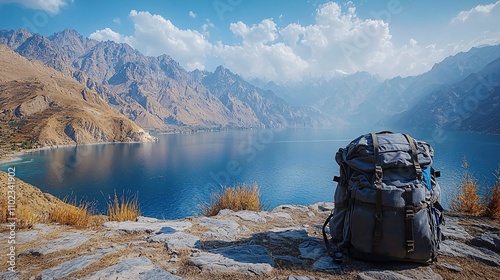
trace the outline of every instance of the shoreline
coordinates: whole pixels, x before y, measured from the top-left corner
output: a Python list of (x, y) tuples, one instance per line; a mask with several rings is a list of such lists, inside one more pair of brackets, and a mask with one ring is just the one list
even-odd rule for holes
[(37, 152), (45, 150), (53, 150), (61, 148), (75, 147), (80, 146), (105, 145), (114, 144), (129, 144), (146, 143), (150, 143), (157, 142), (158, 138), (155, 137), (156, 141), (146, 142), (141, 142), (137, 141), (129, 142), (98, 142), (94, 143), (76, 144), (70, 144), (50, 146), (46, 146), (42, 147), (18, 151), (11, 153), (0, 154), (0, 164), (5, 164), (7, 163), (21, 161), (22, 159), (21, 157), (31, 153)]

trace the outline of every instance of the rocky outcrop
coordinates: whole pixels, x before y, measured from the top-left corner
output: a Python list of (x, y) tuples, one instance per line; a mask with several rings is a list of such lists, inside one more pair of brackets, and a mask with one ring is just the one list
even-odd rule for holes
[[(193, 217), (173, 221), (142, 217), (133, 222), (106, 222), (100, 228), (92, 230), (75, 230), (59, 226), (36, 225), (33, 229), (18, 233), (18, 245), (23, 248), (18, 256), (18, 268), (16, 273), (8, 272), (0, 273), (0, 279), (214, 279), (223, 278), (244, 279), (255, 277), (259, 279), (467, 279), (483, 278), (492, 279), (500, 272), (499, 238), (500, 228), (498, 223), (488, 220), (475, 220), (459, 215), (446, 215), (448, 225), (442, 229), (447, 239), (442, 243), (438, 262), (428, 266), (408, 263), (372, 263), (346, 258), (343, 263), (334, 263), (327, 253), (321, 235), (322, 223), (333, 207), (333, 203), (318, 203), (310, 206), (284, 205), (271, 210), (258, 212), (246, 211), (234, 212), (226, 209), (214, 217)], [(0, 244), (1, 250), (7, 244)]]
[(112, 108), (95, 92), (87, 88), (73, 79), (37, 62), (29, 61), (4, 46), (0, 45), (0, 101), (2, 109), (0, 113), (0, 122), (2, 129), (0, 140), (5, 145), (11, 145), (15, 143), (29, 142), (31, 146), (39, 147), (55, 145), (82, 144), (105, 142), (143, 142), (154, 141), (154, 137), (152, 137), (141, 128)]

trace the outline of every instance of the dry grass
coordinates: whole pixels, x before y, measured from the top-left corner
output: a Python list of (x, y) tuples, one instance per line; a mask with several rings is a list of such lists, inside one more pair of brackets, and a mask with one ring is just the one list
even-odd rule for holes
[(127, 195), (123, 194), (119, 199), (115, 191), (114, 198), (109, 197), (108, 204), (108, 216), (111, 221), (135, 221), (140, 215), (140, 211), (138, 201), (138, 195)]
[(16, 225), (16, 229), (21, 229), (32, 228), (35, 224), (40, 223), (47, 222), (43, 217), (32, 212), (30, 208), (24, 205), (18, 205), (14, 210), (15, 216), (10, 216), (7, 205), (4, 203), (0, 203), (0, 223), (9, 223), (15, 221)]
[(496, 176), (497, 180), (496, 180), (495, 184), (490, 191), (490, 192), (486, 201), (488, 201), (486, 205), (485, 216), (487, 216), (493, 219), (497, 219), (500, 220), (500, 167), (496, 172)]
[(209, 205), (202, 205), (202, 211), (203, 215), (208, 216), (214, 216), (218, 214), (220, 210), (225, 209), (229, 209), (235, 211), (245, 210), (256, 211), (261, 211), (263, 207), (260, 201), (259, 196), (259, 189), (256, 183), (251, 186), (245, 184), (232, 188), (224, 187), (221, 193), (212, 193)]
[(451, 205), (451, 210), (456, 211), (463, 212), (474, 216), (478, 216), (482, 214), (484, 209), (483, 204), (480, 197), (478, 193), (478, 181), (474, 177), (468, 170), (468, 163), (465, 158), (462, 166), (464, 170), (460, 185), (458, 187), (458, 193), (452, 198)]
[(63, 225), (67, 225), (82, 229), (87, 228), (90, 226), (92, 204), (88, 202), (82, 201), (79, 203), (77, 203), (76, 198), (72, 201), (68, 201), (67, 197), (62, 201), (66, 204), (59, 205), (54, 208), (49, 214), (49, 220), (52, 222), (58, 223)]

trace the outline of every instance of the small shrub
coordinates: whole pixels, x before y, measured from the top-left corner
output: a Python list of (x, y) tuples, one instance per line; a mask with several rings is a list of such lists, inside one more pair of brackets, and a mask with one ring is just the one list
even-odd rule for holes
[(478, 193), (478, 181), (474, 177), (468, 170), (468, 163), (465, 158), (462, 166), (464, 170), (463, 176), (460, 184), (458, 187), (458, 193), (452, 198), (451, 207), (452, 210), (467, 213), (476, 216), (481, 215), (483, 211), (483, 204), (480, 197)]
[(49, 213), (49, 220), (64, 225), (74, 226), (74, 227), (83, 229), (88, 228), (91, 216), (91, 212), (92, 204), (88, 202), (83, 201), (79, 203), (76, 202), (76, 197), (74, 201), (68, 201), (67, 197), (63, 200), (64, 204), (58, 205)]
[[(14, 221), (16, 222), (16, 228), (19, 229), (32, 228), (34, 224), (45, 222), (42, 217), (34, 214), (30, 208), (24, 205), (17, 205), (15, 209), (15, 216), (10, 216), (7, 205), (4, 203), (0, 203), (0, 223), (8, 223)], [(10, 219), (15, 217), (15, 220)]]
[(213, 192), (210, 200), (210, 204), (202, 206), (202, 211), (203, 215), (208, 216), (214, 216), (218, 214), (222, 209), (229, 209), (235, 211), (245, 210), (256, 211), (261, 211), (263, 207), (260, 202), (259, 197), (259, 189), (256, 183), (251, 186), (244, 184), (233, 188), (224, 187), (221, 193), (217, 193)]
[(138, 195), (127, 195), (123, 194), (119, 199), (115, 191), (114, 198), (109, 197), (108, 204), (108, 216), (111, 221), (135, 221), (140, 215), (140, 211), (138, 201)]
[(31, 228), (35, 225), (35, 224), (44, 222), (44, 220), (39, 216), (34, 214), (30, 208), (24, 205), (19, 205), (19, 206), (16, 210), (16, 226), (18, 229)]
[(485, 215), (493, 219), (499, 219), (500, 221), (500, 167), (496, 172), (496, 177), (497, 179), (495, 183), (488, 196), (485, 213)]

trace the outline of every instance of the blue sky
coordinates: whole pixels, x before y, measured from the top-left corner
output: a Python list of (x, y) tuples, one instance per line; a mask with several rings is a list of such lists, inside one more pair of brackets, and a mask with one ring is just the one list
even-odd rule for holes
[(217, 0), (186, 0), (182, 1), (136, 0), (117, 1), (73, 0), (0, 0), (0, 29), (14, 29), (23, 28), (47, 36), (66, 28), (75, 29), (84, 36), (98, 40), (112, 40), (129, 44), (146, 55), (156, 56), (165, 53), (171, 56), (188, 70), (199, 69), (213, 71), (216, 66), (222, 65), (247, 78), (259, 78), (284, 82), (331, 76), (337, 73), (353, 73), (357, 71), (366, 71), (386, 78), (398, 75), (406, 76), (420, 74), (430, 69), (433, 64), (460, 51), (466, 51), (475, 46), (500, 43), (500, 1), (449, 0), (445, 1), (415, 0), (353, 1)]

